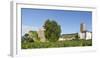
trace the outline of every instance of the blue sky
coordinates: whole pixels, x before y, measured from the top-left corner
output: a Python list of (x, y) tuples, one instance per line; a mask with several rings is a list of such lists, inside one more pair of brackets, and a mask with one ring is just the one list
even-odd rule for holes
[(44, 23), (47, 19), (54, 20), (57, 22), (58, 22), (59, 25), (61, 25), (62, 33), (63, 34), (75, 33), (80, 31), (80, 23), (83, 22), (85, 23), (88, 31), (92, 31), (92, 12), (90, 11), (79, 11), (65, 10), (57, 10), (43, 9), (38, 9), (26, 8), (22, 8), (21, 10), (22, 24), (22, 34), (23, 34), (29, 31), (30, 30), (37, 30), (42, 27)]

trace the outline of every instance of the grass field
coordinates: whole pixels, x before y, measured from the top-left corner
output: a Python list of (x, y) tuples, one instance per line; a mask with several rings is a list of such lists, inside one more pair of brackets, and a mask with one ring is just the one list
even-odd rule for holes
[(53, 48), (66, 47), (79, 47), (88, 46), (92, 46), (92, 40), (71, 40), (69, 41), (64, 41), (50, 42), (38, 42), (40, 41), (36, 42), (21, 42), (21, 48), (23, 49), (27, 49), (40, 48)]

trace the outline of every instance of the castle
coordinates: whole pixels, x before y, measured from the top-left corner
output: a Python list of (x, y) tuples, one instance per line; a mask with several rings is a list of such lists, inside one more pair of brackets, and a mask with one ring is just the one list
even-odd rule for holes
[(77, 39), (74, 37), (78, 34), (79, 39), (86, 39), (84, 40), (92, 39), (92, 32), (91, 32), (86, 29), (86, 25), (82, 22), (80, 25), (80, 32), (76, 33), (68, 34), (63, 34), (62, 37), (59, 38), (59, 41), (70, 40)]
[(86, 25), (83, 23), (81, 23), (80, 26), (80, 30), (79, 35), (80, 39), (84, 39), (89, 40), (87, 39), (92, 39), (92, 32), (88, 31), (87, 32)]
[[(78, 34), (80, 40), (81, 39), (86, 39), (84, 40), (92, 39), (92, 32), (87, 31), (86, 26), (84, 23), (81, 23), (80, 26), (80, 32), (78, 33), (68, 34), (65, 35), (68, 37), (61, 37), (60, 36), (59, 41), (70, 40), (76, 39), (75, 36), (77, 34)], [(42, 27), (43, 28), (38, 29), (36, 32), (38, 36), (38, 39), (39, 37), (41, 42), (45, 42), (46, 40), (44, 31), (46, 30)], [(33, 35), (33, 40), (36, 40), (36, 37), (35, 39)], [(32, 35), (31, 32), (30, 35)]]

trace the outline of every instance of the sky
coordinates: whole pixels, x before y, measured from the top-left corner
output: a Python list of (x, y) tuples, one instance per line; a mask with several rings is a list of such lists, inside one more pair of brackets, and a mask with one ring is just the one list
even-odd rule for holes
[(55, 10), (51, 9), (53, 10), (47, 9), (40, 9), (26, 8), (21, 8), (21, 12), (22, 26), (22, 35), (23, 35), (29, 31), (30, 30), (36, 31), (37, 30), (40, 28), (43, 28), (41, 27), (45, 24), (44, 23), (47, 19), (54, 20), (61, 26), (61, 30), (62, 30), (61, 34), (66, 34), (75, 33), (80, 31), (80, 23), (82, 22), (86, 25), (86, 29), (89, 31), (92, 31), (92, 12), (90, 11), (82, 11), (68, 10)]

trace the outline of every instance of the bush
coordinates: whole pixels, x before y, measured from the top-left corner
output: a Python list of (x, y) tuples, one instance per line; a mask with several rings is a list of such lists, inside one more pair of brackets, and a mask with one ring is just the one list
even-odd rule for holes
[(49, 42), (42, 42), (38, 41), (32, 42), (22, 42), (22, 47), (21, 45), (22, 49), (26, 49), (39, 48), (51, 48), (64, 47), (77, 47), (82, 46), (80, 47), (85, 46), (92, 46), (92, 40), (76, 40), (78, 41), (74, 40), (69, 40), (71, 41), (63, 41)]

